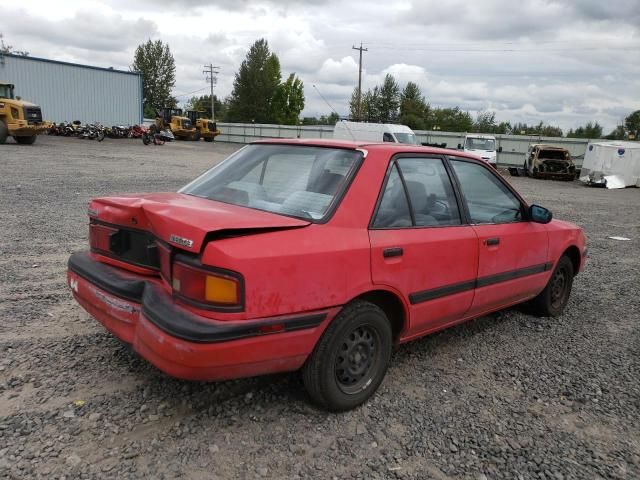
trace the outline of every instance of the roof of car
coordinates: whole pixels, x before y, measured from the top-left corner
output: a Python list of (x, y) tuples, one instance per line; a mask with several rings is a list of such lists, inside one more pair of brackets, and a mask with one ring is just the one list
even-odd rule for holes
[(263, 139), (251, 143), (258, 144), (282, 144), (293, 145), (330, 147), (352, 149), (383, 150), (392, 153), (427, 153), (445, 155), (453, 155), (478, 160), (481, 158), (476, 155), (457, 150), (417, 145), (395, 143), (391, 142), (379, 142), (353, 141), (329, 139)]

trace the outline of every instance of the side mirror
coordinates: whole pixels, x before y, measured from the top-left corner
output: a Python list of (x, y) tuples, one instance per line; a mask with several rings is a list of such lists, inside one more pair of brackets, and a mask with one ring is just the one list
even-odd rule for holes
[(534, 222), (544, 224), (550, 223), (553, 217), (552, 212), (545, 208), (541, 206), (533, 204), (529, 208), (529, 219)]
[(462, 144), (459, 143), (457, 146), (457, 149), (462, 150), (463, 148)]
[(498, 147), (498, 151), (500, 154), (503, 150), (503, 149), (502, 146)]

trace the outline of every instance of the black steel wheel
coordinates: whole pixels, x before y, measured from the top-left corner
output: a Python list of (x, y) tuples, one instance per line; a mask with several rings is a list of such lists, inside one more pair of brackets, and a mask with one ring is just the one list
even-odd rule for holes
[(556, 317), (562, 313), (568, 302), (571, 292), (574, 274), (573, 264), (569, 256), (563, 255), (558, 262), (544, 290), (530, 302), (535, 314), (542, 316)]
[(347, 305), (326, 329), (304, 367), (303, 376), (305, 386), (314, 402), (322, 407), (332, 411), (342, 411), (351, 409), (363, 403), (374, 394), (386, 374), (392, 349), (392, 332), (390, 322), (382, 310), (370, 302), (356, 301)]
[(5, 122), (1, 120), (0, 121), (0, 144), (4, 144), (5, 143), (8, 136), (8, 128)]

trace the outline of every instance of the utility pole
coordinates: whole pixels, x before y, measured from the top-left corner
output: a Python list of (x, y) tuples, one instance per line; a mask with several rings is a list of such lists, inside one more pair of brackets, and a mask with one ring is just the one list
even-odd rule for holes
[(362, 104), (361, 103), (361, 99), (362, 95), (361, 94), (362, 72), (362, 57), (363, 51), (368, 51), (368, 49), (363, 47), (361, 41), (360, 47), (352, 46), (352, 49), (359, 51), (359, 70), (358, 87), (357, 102), (358, 100), (357, 111), (358, 121), (361, 120), (361, 112), (362, 114), (361, 108)]
[(215, 112), (214, 91), (214, 87), (217, 83), (217, 76), (219, 72), (220, 68), (219, 66), (214, 66), (211, 64), (204, 66), (203, 72), (206, 76), (206, 80), (210, 82), (211, 100), (211, 109), (212, 111), (211, 116), (211, 120), (215, 122)]

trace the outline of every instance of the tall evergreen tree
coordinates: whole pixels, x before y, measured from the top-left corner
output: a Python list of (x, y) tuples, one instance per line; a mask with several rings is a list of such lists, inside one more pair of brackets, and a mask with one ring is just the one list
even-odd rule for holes
[(239, 70), (235, 76), (233, 89), (230, 99), (227, 117), (230, 121), (265, 123), (272, 123), (278, 121), (272, 105), (281, 81), (280, 63), (278, 57), (269, 50), (268, 42), (264, 39), (259, 39), (251, 47)]
[(400, 99), (400, 90), (399, 86), (394, 78), (391, 74), (386, 74), (382, 85), (379, 89), (378, 102), (378, 121), (384, 123), (397, 121), (399, 113)]
[(133, 71), (137, 71), (143, 73), (143, 84), (144, 106), (145, 116), (155, 116), (155, 110), (159, 110), (166, 106), (171, 106), (175, 104), (175, 100), (171, 95), (171, 91), (175, 84), (175, 62), (168, 44), (165, 44), (160, 40), (155, 41), (150, 40), (138, 46), (135, 51), (133, 63), (130, 68)]
[(400, 96), (400, 115), (399, 119), (400, 123), (406, 125), (415, 130), (421, 130), (425, 129), (425, 123), (424, 119), (429, 108), (419, 87), (415, 82), (408, 82)]

